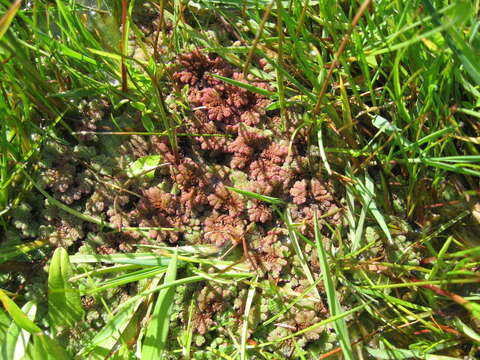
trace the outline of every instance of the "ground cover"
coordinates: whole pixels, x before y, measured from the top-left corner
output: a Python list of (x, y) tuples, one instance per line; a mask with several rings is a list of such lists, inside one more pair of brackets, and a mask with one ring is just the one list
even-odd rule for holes
[(273, 1), (191, 2), (107, 1), (36, 1), (26, 4), (1, 0), (0, 41), (0, 105), (3, 112), (0, 175), (1, 252), (0, 331), (5, 340), (0, 350), (4, 359), (83, 358), (309, 359), (326, 358), (367, 359), (472, 359), (479, 356), (478, 232), (479, 228), (478, 179), (478, 108), (480, 68), (477, 64), (479, 2), (417, 1)]

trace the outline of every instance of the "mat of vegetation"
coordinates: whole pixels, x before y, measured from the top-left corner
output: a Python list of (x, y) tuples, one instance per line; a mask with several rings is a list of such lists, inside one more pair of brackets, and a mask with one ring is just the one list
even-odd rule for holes
[(391, 1), (316, 0), (146, 1), (136, 0), (0, 1), (0, 303), (1, 359), (355, 359), (474, 359), (480, 357), (480, 203), (478, 199), (480, 168), (480, 63), (480, 1), (423, 0)]

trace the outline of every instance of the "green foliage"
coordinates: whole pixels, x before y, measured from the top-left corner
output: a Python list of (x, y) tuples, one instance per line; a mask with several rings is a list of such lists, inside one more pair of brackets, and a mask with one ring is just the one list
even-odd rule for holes
[(138, 159), (131, 163), (127, 171), (127, 175), (132, 178), (137, 176), (144, 175), (150, 177), (154, 176), (154, 170), (159, 164), (161, 160), (161, 155), (148, 155), (150, 156), (145, 156)]
[(142, 359), (162, 359), (167, 343), (167, 339), (170, 323), (171, 311), (175, 293), (175, 286), (171, 283), (175, 281), (177, 273), (177, 252), (175, 252), (169, 264), (165, 276), (164, 285), (169, 287), (162, 289), (159, 293), (145, 334), (145, 338), (142, 349)]
[[(4, 359), (21, 359), (25, 355), (27, 346), (31, 336), (31, 334), (16, 323), (12, 322), (9, 327), (5, 335), (5, 340), (2, 344), (0, 349), (0, 353)], [(21, 309), (26, 315), (30, 320), (34, 320), (37, 309), (36, 303), (31, 302), (27, 302)]]
[[(327, 296), (330, 313), (333, 317), (342, 313), (342, 308), (338, 298), (333, 278), (330, 269), (327, 257), (327, 254), (324, 248), (319, 228), (317, 214), (314, 214), (315, 237), (315, 241), (319, 262), (323, 277), (323, 281)], [(342, 319), (335, 322), (335, 327), (342, 350), (343, 354), (346, 359), (354, 359), (350, 343), (350, 339), (348, 331), (347, 325), (344, 319)]]
[(57, 335), (61, 331), (66, 327), (71, 328), (77, 325), (84, 317), (84, 311), (82, 307), (79, 291), (71, 285), (70, 279), (73, 275), (73, 270), (69, 260), (69, 256), (64, 248), (57, 248), (54, 253), (50, 264), (48, 282), (48, 313), (50, 325)]

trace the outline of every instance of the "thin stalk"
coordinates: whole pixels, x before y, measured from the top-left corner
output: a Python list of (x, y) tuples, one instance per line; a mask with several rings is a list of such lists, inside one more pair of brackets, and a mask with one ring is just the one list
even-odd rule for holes
[(260, 39), (263, 33), (263, 30), (270, 14), (275, 0), (272, 0), (267, 7), (264, 14), (257, 33), (255, 37), (246, 59), (243, 70), (243, 76), (246, 78), (252, 58), (257, 46)]
[(332, 63), (325, 79), (323, 83), (314, 108), (313, 114), (318, 114), (322, 106), (322, 101), (327, 89), (330, 80), (336, 67), (338, 66), (340, 57), (344, 51), (347, 44), (350, 38), (350, 36), (353, 30), (358, 23), (360, 19), (368, 8), (372, 0), (365, 0), (362, 4), (357, 12), (344, 37), (337, 51), (334, 56), (334, 59)]
[(126, 93), (128, 89), (127, 77), (127, 73), (125, 59), (127, 48), (126, 43), (127, 45), (127, 18), (128, 4), (128, 0), (122, 0), (122, 4), (121, 27), (121, 33), (120, 52), (122, 56), (121, 63), (122, 90), (122, 92)]

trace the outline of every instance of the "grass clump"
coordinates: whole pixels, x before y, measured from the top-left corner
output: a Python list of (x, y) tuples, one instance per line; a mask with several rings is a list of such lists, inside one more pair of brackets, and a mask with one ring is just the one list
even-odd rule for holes
[(15, 359), (66, 358), (324, 359), (329, 358), (362, 359), (438, 359), (475, 358), (479, 356), (478, 195), (478, 106), (480, 69), (475, 60), (478, 50), (478, 2), (417, 0), (405, 1), (230, 1), (158, 2), (142, 1), (35, 1), (25, 4), (0, 0), (0, 108), (4, 115), (0, 135), (1, 289), (0, 331), (7, 341), (1, 346), (2, 357)]

